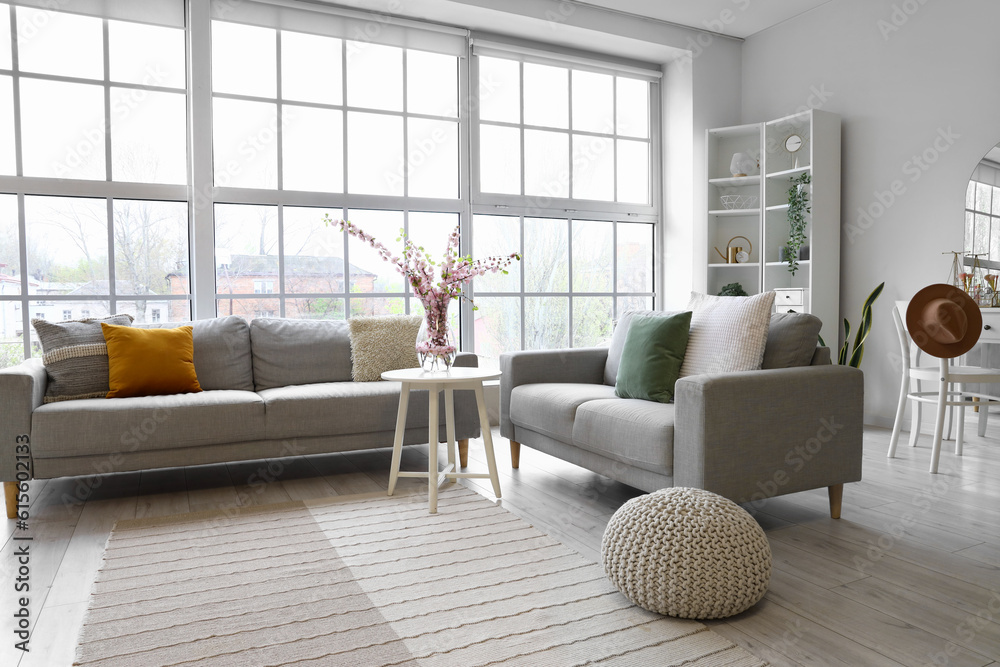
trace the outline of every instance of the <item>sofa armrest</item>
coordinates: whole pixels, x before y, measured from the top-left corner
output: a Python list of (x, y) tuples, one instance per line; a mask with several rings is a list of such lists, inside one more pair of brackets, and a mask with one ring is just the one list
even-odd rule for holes
[(811, 362), (811, 366), (828, 365), (832, 364), (831, 350), (829, 347), (817, 346), (814, 352)]
[(470, 352), (458, 352), (453, 363), (454, 367), (478, 367), (478, 355)]
[(864, 374), (858, 369), (837, 365), (826, 365), (684, 377), (678, 380), (675, 387), (674, 484), (706, 489), (739, 502), (757, 501), (772, 496), (861, 480)]
[(576, 383), (603, 384), (605, 365), (609, 348), (603, 347), (550, 350), (521, 351), (501, 354), (500, 359), (500, 369), (502, 373), (500, 380), (500, 431), (502, 436), (510, 438), (513, 434), (513, 426), (509, 418), (510, 398), (513, 388), (523, 384), (546, 383)]
[(22, 435), (30, 435), (32, 413), (34, 409), (42, 405), (47, 383), (47, 373), (40, 359), (29, 359), (15, 366), (0, 370), (0, 481), (16, 481), (15, 439)]

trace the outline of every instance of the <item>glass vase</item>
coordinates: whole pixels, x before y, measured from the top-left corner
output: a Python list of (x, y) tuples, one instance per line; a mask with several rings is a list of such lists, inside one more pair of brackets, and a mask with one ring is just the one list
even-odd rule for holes
[(450, 369), (454, 362), (457, 352), (454, 335), (449, 325), (448, 314), (448, 302), (440, 302), (424, 303), (425, 315), (417, 335), (416, 344), (416, 351), (421, 368), (426, 371), (446, 371)]

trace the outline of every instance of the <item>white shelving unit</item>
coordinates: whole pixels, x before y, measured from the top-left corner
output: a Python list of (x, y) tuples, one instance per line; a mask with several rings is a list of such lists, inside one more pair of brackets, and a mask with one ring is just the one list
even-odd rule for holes
[[(840, 183), (841, 131), (839, 115), (817, 110), (811, 110), (768, 122), (707, 130), (708, 170), (706, 281), (708, 293), (716, 293), (727, 283), (740, 282), (749, 294), (776, 290), (785, 310), (799, 310), (816, 314), (823, 322), (822, 337), (833, 346), (839, 338), (840, 226)], [(810, 173), (810, 212), (806, 229), (807, 259), (800, 259), (795, 276), (789, 272), (787, 263), (779, 260), (780, 249), (788, 241), (787, 199), (792, 180), (805, 173)], [(747, 264), (724, 264), (714, 248), (724, 251), (728, 240), (737, 234), (752, 239), (754, 248)], [(728, 172), (732, 157), (737, 151), (759, 156), (760, 173), (735, 178)], [(725, 210), (720, 199), (726, 194), (757, 194), (761, 206), (751, 209)], [(792, 133), (802, 137), (802, 147), (793, 153), (785, 149), (785, 141)]]
[[(760, 239), (761, 241), (763, 180), (759, 170), (744, 177), (733, 177), (729, 169), (734, 154), (740, 152), (759, 159), (763, 152), (763, 127), (760, 123), (708, 130), (707, 142), (708, 158), (707, 244), (705, 261), (708, 273), (707, 288), (709, 294), (717, 294), (727, 283), (740, 282), (748, 293), (753, 294), (761, 290)], [(753, 245), (748, 262), (740, 264), (727, 264), (724, 257), (729, 240), (737, 235), (749, 238)], [(723, 207), (721, 196), (730, 194), (756, 196), (756, 207), (730, 210)]]

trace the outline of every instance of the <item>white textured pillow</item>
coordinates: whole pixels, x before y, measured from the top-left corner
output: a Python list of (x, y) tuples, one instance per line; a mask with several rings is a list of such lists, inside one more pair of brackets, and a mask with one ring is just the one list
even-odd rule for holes
[(418, 367), (419, 363), (415, 349), (416, 339), (422, 320), (422, 316), (362, 316), (349, 319), (352, 366), (352, 379), (357, 382), (379, 381), (383, 372), (400, 369)]
[(680, 377), (710, 373), (720, 373), (761, 369), (775, 294), (773, 291), (746, 297), (721, 297), (692, 292), (688, 307), (693, 312), (688, 346), (680, 373)]

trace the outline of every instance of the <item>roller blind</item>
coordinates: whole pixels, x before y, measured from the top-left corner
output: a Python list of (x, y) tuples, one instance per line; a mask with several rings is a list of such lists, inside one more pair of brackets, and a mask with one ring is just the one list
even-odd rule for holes
[(627, 76), (633, 78), (656, 82), (662, 78), (662, 72), (651, 64), (646, 67), (616, 62), (612, 57), (603, 57), (596, 54), (592, 57), (565, 52), (545, 50), (480, 38), (474, 35), (472, 41), (472, 53), (478, 56), (497, 57), (539, 64), (573, 68), (607, 74)]
[(39, 9), (79, 14), (128, 21), (181, 28), (185, 26), (183, 0), (8, 0), (9, 4), (18, 5)]
[(299, 0), (260, 0), (241, 4), (212, 3), (212, 16), (216, 19), (261, 26), (329, 36), (352, 40), (461, 56), (466, 53), (468, 34), (467, 30), (380, 14), (359, 11)]

